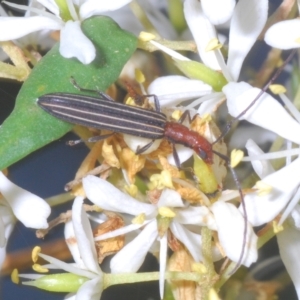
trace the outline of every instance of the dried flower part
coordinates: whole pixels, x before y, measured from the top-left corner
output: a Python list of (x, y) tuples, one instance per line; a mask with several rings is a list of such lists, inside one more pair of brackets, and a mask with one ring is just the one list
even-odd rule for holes
[[(167, 266), (168, 271), (185, 272), (192, 272), (192, 265), (195, 261), (193, 259), (186, 249), (181, 245), (181, 248), (173, 253), (169, 260), (168, 267)], [(195, 297), (196, 287), (196, 283), (189, 281), (170, 281), (170, 285), (172, 289), (173, 295), (176, 300), (182, 300), (189, 299), (193, 300), (200, 299)]]
[(106, 163), (113, 167), (120, 168), (120, 162), (116, 154), (115, 153), (112, 143), (113, 142), (109, 139), (105, 139), (103, 143), (102, 150), (102, 155)]
[[(95, 243), (97, 254), (99, 264), (100, 263), (102, 263), (103, 259), (107, 256), (111, 255), (117, 252), (121, 249), (122, 249), (124, 245), (125, 235), (121, 235), (116, 237), (111, 238), (101, 241), (96, 241)], [(106, 212), (105, 214), (109, 217), (109, 219), (103, 223), (97, 226), (93, 231), (94, 238), (95, 237), (97, 237), (105, 233), (110, 232), (123, 227), (124, 226), (124, 222), (123, 220), (118, 214), (110, 212)]]
[(207, 195), (197, 188), (192, 186), (193, 185), (183, 186), (177, 183), (174, 184), (175, 189), (180, 195), (181, 197), (187, 201), (192, 204), (197, 204), (204, 205), (204, 203), (207, 203)]
[(157, 159), (158, 156), (161, 156), (166, 157), (171, 154), (172, 154), (172, 145), (166, 140), (162, 140), (162, 141), (159, 146), (158, 149), (148, 154), (148, 157), (151, 159)]
[(135, 179), (135, 175), (140, 171), (142, 170), (145, 164), (145, 157), (141, 155), (136, 155), (132, 150), (128, 148), (124, 148), (120, 154), (120, 158), (122, 163), (122, 167), (126, 170), (128, 178), (130, 183), (134, 183)]
[(159, 155), (158, 158), (161, 165), (163, 169), (164, 170), (170, 172), (171, 177), (174, 178), (180, 178), (181, 176), (181, 174), (177, 167), (176, 167), (172, 165), (168, 162), (167, 158), (161, 155)]
[[(75, 176), (75, 180), (83, 178), (87, 173), (95, 168), (96, 163), (99, 158), (102, 146), (102, 141), (98, 141), (100, 142), (95, 143), (91, 150), (81, 164)], [(72, 188), (72, 193), (76, 196), (85, 196), (85, 194), (81, 184), (77, 185)]]

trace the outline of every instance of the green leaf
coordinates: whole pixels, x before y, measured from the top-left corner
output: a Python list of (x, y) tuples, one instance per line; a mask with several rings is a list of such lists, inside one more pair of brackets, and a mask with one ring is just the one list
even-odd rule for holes
[(124, 65), (136, 49), (137, 41), (136, 37), (120, 28), (114, 21), (107, 17), (97, 16), (84, 21), (82, 25), (82, 29), (86, 36), (90, 38), (96, 47), (97, 53), (96, 59), (90, 65), (84, 65), (74, 58), (70, 59), (63, 58), (59, 53), (59, 45), (54, 46), (43, 58), (33, 70), (29, 77), (23, 85), (17, 98), (15, 108), (11, 115), (6, 119), (0, 129), (0, 170), (11, 165), (32, 152), (38, 149), (54, 140), (58, 139), (71, 129), (72, 125), (59, 120), (49, 115), (36, 105), (36, 99), (42, 95), (53, 92), (58, 92), (81, 93), (69, 82), (72, 75), (82, 88), (97, 89), (104, 91), (117, 79)]

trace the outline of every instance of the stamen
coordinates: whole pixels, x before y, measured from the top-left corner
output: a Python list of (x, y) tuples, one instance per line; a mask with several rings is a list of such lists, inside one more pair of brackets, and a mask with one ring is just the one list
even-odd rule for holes
[(41, 247), (37, 246), (33, 248), (32, 253), (32, 260), (35, 264), (36, 263), (39, 257), (38, 256), (41, 251)]
[(157, 37), (153, 34), (148, 32), (141, 31), (143, 32), (140, 32), (138, 39), (144, 42), (147, 42), (152, 40), (156, 38)]

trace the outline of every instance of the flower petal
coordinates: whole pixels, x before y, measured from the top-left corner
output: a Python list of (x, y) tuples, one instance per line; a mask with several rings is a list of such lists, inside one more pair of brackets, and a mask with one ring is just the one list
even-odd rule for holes
[(79, 21), (74, 22), (69, 20), (65, 25), (65, 27), (61, 30), (60, 41), (60, 46), (59, 50), (61, 55), (66, 58), (76, 57), (81, 63), (86, 64), (90, 63), (95, 59), (96, 55), (96, 50), (93, 44), (83, 33), (81, 29)]
[(294, 193), (300, 182), (300, 157), (290, 164), (274, 173), (268, 176), (263, 179), (263, 183), (264, 183), (273, 187), (272, 191), (268, 194), (263, 196), (259, 196), (255, 193), (249, 194), (245, 196), (245, 202), (248, 219), (250, 223), (254, 226), (259, 226), (272, 220), (278, 215), (287, 204), (291, 198)]
[(72, 209), (72, 221), (79, 251), (86, 268), (87, 269), (97, 274), (103, 274), (98, 264), (95, 246), (94, 239), (90, 223), (86, 213), (83, 208), (83, 197), (79, 196), (75, 198)]
[[(229, 259), (237, 263), (239, 259), (242, 252), (242, 248), (244, 243), (244, 219), (242, 215), (238, 209), (232, 204), (220, 201), (216, 201), (211, 207), (211, 209), (215, 217), (218, 229), (218, 235), (221, 245)], [(246, 242), (244, 255), (241, 263), (248, 267), (257, 260), (257, 237), (254, 232), (250, 224), (248, 222)]]
[(170, 105), (175, 106), (184, 101), (199, 97), (203, 95), (209, 94), (212, 90), (211, 86), (208, 85), (199, 80), (191, 79), (183, 76), (175, 75), (173, 76), (166, 76), (160, 77), (156, 79), (149, 85), (148, 90), (148, 94), (154, 94), (158, 96), (161, 107), (170, 106)]
[(299, 274), (300, 270), (300, 262), (299, 258), (300, 246), (300, 231), (295, 228), (291, 227), (285, 227), (285, 229), (277, 234), (277, 240), (279, 248), (280, 255), (283, 262), (286, 268), (286, 269), (292, 280), (299, 299), (300, 297), (300, 278)]
[(55, 20), (47, 17), (39, 16), (32, 17), (0, 17), (0, 41), (6, 41), (10, 40), (17, 39), (26, 35), (33, 32), (45, 29), (54, 30), (59, 30), (62, 28), (63, 24), (59, 19)]
[[(199, 54), (204, 64), (215, 70), (220, 70), (221, 68), (217, 60), (214, 52), (212, 51), (207, 52), (206, 48), (208, 44), (212, 39), (217, 38), (217, 35), (214, 26), (210, 22), (203, 12), (200, 2), (196, 0), (186, 0), (184, 3), (184, 12), (186, 20), (196, 43)], [(198, 29), (201, 28), (201, 30)]]
[(64, 233), (66, 243), (68, 247), (77, 266), (81, 268), (85, 269), (85, 265), (82, 259), (81, 258), (78, 246), (77, 239), (76, 239), (73, 225), (72, 221), (70, 221), (65, 224)]
[(156, 208), (150, 204), (140, 202), (128, 195), (122, 192), (118, 189), (108, 182), (95, 176), (90, 175), (82, 179), (83, 183), (84, 189), (88, 199), (100, 207), (105, 210), (111, 210), (111, 211), (127, 213), (135, 216), (144, 213), (147, 215), (152, 213)]
[[(251, 160), (251, 163), (254, 170), (258, 176), (262, 179), (267, 176), (271, 174), (275, 171), (273, 167), (269, 161), (267, 160)], [(255, 142), (251, 139), (249, 139), (246, 144), (245, 146), (248, 152), (248, 154), (250, 158), (254, 156), (260, 155), (264, 153)]]
[(160, 271), (159, 278), (159, 284), (160, 298), (163, 299), (164, 299), (164, 292), (165, 274), (167, 262), (167, 256), (168, 246), (167, 233), (165, 233), (163, 237), (160, 239), (160, 243), (159, 262), (159, 268), (160, 266), (159, 273)]
[(98, 300), (102, 297), (101, 296), (103, 289), (103, 281), (101, 277), (96, 277), (96, 278), (86, 281), (79, 289), (76, 294), (76, 300)]
[(201, 3), (203, 10), (205, 14), (212, 24), (217, 25), (222, 24), (228, 21), (231, 17), (236, 3), (235, 0), (202, 0)]
[(202, 261), (203, 259), (201, 248), (202, 241), (201, 236), (200, 234), (197, 234), (190, 231), (179, 223), (175, 221), (174, 221), (170, 224), (170, 228), (175, 237), (182, 242), (189, 251), (195, 261), (198, 262)]
[(206, 226), (213, 230), (217, 230), (216, 224), (214, 218), (212, 214), (208, 208), (204, 206), (190, 206), (184, 209), (177, 209), (176, 211), (176, 215), (175, 220), (181, 224), (186, 224), (202, 226)]
[(184, 204), (179, 193), (174, 190), (168, 189), (167, 188), (163, 190), (161, 195), (157, 204), (158, 207), (166, 206), (171, 207), (184, 207)]
[(106, 1), (92, 0), (88, 0), (83, 3), (80, 7), (80, 15), (82, 19), (87, 19), (87, 18), (95, 15), (99, 15), (104, 12), (116, 10), (122, 7), (131, 2), (131, 0), (122, 0)]
[(235, 82), (238, 79), (243, 62), (246, 56), (264, 27), (267, 20), (268, 14), (268, 0), (256, 0), (252, 1), (246, 0), (240, 0), (237, 4), (234, 11), (230, 26), (229, 43), (229, 47), (228, 60), (227, 65)]
[[(297, 133), (300, 132), (300, 124), (291, 117), (286, 111), (281, 104), (268, 94), (264, 93), (259, 99), (240, 119), (241, 120), (245, 119), (247, 121), (272, 131), (285, 138), (298, 144), (300, 144), (300, 135)], [(235, 83), (230, 81), (223, 89), (223, 91), (227, 98), (227, 104), (229, 113), (234, 117), (236, 117), (250, 105), (260, 92), (260, 89), (251, 87), (252, 86), (244, 82)]]
[(21, 188), (14, 184), (0, 171), (0, 191), (12, 209), (17, 219), (19, 220), (27, 227), (39, 229), (48, 228), (47, 218), (50, 214), (51, 210), (49, 205), (41, 198)]
[(300, 20), (298, 19), (294, 19), (292, 20), (287, 20), (280, 22), (277, 23), (271, 26), (267, 31), (264, 38), (266, 43), (273, 47), (286, 50), (294, 48), (299, 48), (300, 46), (299, 37), (300, 39)]
[(147, 253), (157, 237), (158, 237), (157, 223), (155, 219), (147, 225), (136, 238), (129, 243), (113, 257), (110, 263), (111, 273), (120, 273), (135, 272), (139, 269), (143, 262)]

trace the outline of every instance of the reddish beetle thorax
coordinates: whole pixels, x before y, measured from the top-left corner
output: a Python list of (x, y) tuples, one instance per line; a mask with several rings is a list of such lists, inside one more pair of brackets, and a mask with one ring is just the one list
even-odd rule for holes
[[(171, 142), (176, 144), (180, 144), (192, 149), (208, 164), (212, 164), (213, 160), (212, 158), (213, 156), (212, 147), (211, 143), (206, 140), (203, 136), (196, 132), (191, 130), (185, 126), (179, 123), (171, 122), (166, 122), (165, 129), (164, 137)], [(201, 152), (206, 154), (206, 158), (201, 157)]]

